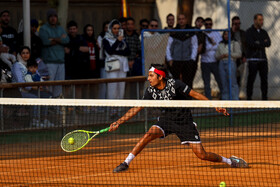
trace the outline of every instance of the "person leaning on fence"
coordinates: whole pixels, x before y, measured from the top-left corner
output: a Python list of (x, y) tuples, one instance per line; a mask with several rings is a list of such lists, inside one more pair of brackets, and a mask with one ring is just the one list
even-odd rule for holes
[[(126, 171), (129, 167), (130, 162), (143, 150), (145, 146), (155, 139), (160, 138), (164, 138), (170, 134), (175, 133), (183, 145), (189, 145), (192, 150), (199, 159), (214, 162), (220, 162), (225, 163), (232, 167), (248, 167), (248, 164), (243, 159), (233, 156), (229, 158), (226, 158), (214, 153), (206, 152), (201, 142), (199, 133), (196, 124), (193, 120), (192, 114), (190, 108), (161, 108), (161, 112), (159, 117), (157, 123), (153, 125), (132, 150), (123, 163), (122, 163), (112, 171), (116, 173)], [(179, 80), (169, 79), (166, 77), (167, 73), (166, 69), (163, 65), (155, 64), (149, 69), (148, 80), (150, 85), (146, 90), (143, 99), (152, 100), (184, 100), (189, 96), (199, 100), (208, 100), (205, 96), (194, 91), (186, 84)], [(133, 107), (120, 118), (110, 125), (110, 132), (115, 130), (122, 124), (134, 116), (145, 107)], [(221, 108), (216, 108), (216, 111), (225, 115), (229, 115), (225, 109)]]
[[(171, 72), (174, 79), (179, 79), (192, 88), (193, 86), (193, 82), (197, 68), (197, 64), (196, 62), (198, 43), (197, 37), (194, 32), (183, 32), (177, 31), (179, 32), (172, 32), (169, 37), (167, 46), (166, 51), (166, 59), (170, 67)], [(175, 29), (192, 29), (188, 24), (187, 26), (186, 18), (184, 14), (179, 14), (178, 19), (178, 24)]]
[[(148, 29), (151, 30), (157, 30), (158, 28), (158, 20), (156, 19), (151, 19), (149, 22)], [(147, 31), (143, 33), (143, 37), (145, 38), (146, 37), (150, 37), (155, 35), (159, 35), (159, 33), (157, 32), (151, 31)], [(141, 34), (139, 37), (139, 38), (141, 42)]]
[[(239, 100), (239, 90), (236, 77), (236, 65), (235, 63), (236, 59), (240, 58), (242, 54), (241, 52), (241, 48), (238, 42), (234, 40), (231, 40), (231, 59), (230, 57), (231, 63), (231, 72), (229, 72), (229, 67), (228, 54), (229, 56), (228, 50), (229, 44), (228, 31), (224, 31), (222, 37), (223, 39), (219, 44), (215, 54), (216, 59), (219, 60), (219, 70), (221, 81), (222, 86), (221, 99), (224, 100), (230, 100), (230, 89), (231, 91), (232, 100)], [(229, 87), (229, 79), (231, 79), (231, 90)], [(229, 74), (231, 74), (230, 78)]]
[[(18, 83), (24, 83), (26, 82), (25, 77), (26, 76), (28, 72), (27, 65), (29, 63), (37, 63), (34, 59), (30, 59), (30, 55), (31, 51), (29, 47), (25, 46), (24, 46), (19, 50), (19, 54), (17, 56), (17, 62), (13, 64), (12, 69), (12, 76), (13, 82)], [(31, 122), (30, 123), (31, 126), (40, 127), (53, 126), (53, 123), (49, 122), (46, 118), (47, 114), (47, 108), (43, 107), (43, 114), (44, 120), (43, 122), (39, 121), (39, 116), (38, 109), (36, 106), (32, 108), (33, 118)], [(36, 86), (28, 86), (26, 87), (20, 88), (20, 92), (23, 98), (38, 98), (38, 87)], [(41, 90), (39, 92), (40, 98), (49, 98), (51, 97), (51, 93)]]
[[(128, 58), (127, 58), (130, 53), (130, 50), (127, 43), (126, 42), (124, 36), (120, 35), (119, 34), (119, 30), (121, 29), (121, 25), (119, 21), (115, 19), (110, 22), (108, 29), (103, 40), (103, 45), (106, 56), (105, 61), (105, 68), (106, 70), (107, 78), (125, 78), (127, 73), (129, 70), (128, 62)], [(107, 90), (107, 98), (110, 99), (122, 99), (124, 98), (125, 88), (125, 82), (118, 82), (116, 83), (108, 83)]]
[[(208, 99), (212, 99), (211, 93), (210, 80), (210, 76), (212, 72), (214, 76), (220, 90), (221, 93), (222, 91), (222, 87), (219, 72), (219, 68), (218, 63), (215, 57), (216, 50), (222, 38), (220, 33), (216, 31), (210, 31), (212, 30), (205, 32), (205, 37), (206, 35), (205, 42), (205, 52), (201, 54), (201, 64), (202, 76), (204, 84), (204, 89), (205, 95)], [(205, 29), (212, 29), (213, 22), (211, 18), (206, 18), (205, 21)]]
[[(65, 62), (64, 57), (65, 59), (64, 45), (68, 43), (69, 39), (66, 32), (62, 27), (58, 25), (58, 19), (56, 10), (52, 9), (50, 9), (47, 13), (47, 23), (40, 27), (39, 33), (39, 37), (41, 38), (43, 45), (42, 54), (42, 58), (44, 62), (47, 66), (49, 71), (50, 76), (49, 80), (51, 81), (58, 80), (65, 80)], [(62, 96), (62, 86), (53, 86), (51, 90), (52, 90), (53, 96), (55, 98)]]
[(262, 14), (256, 14), (254, 17), (254, 23), (246, 32), (246, 57), (248, 62), (249, 72), (247, 82), (247, 99), (250, 100), (252, 99), (254, 82), (258, 71), (259, 71), (261, 82), (261, 86), (262, 100), (266, 100), (268, 99), (267, 95), (268, 89), (268, 63), (265, 48), (270, 47), (271, 43), (270, 37), (269, 36), (267, 32), (263, 29), (262, 28), (264, 19)]

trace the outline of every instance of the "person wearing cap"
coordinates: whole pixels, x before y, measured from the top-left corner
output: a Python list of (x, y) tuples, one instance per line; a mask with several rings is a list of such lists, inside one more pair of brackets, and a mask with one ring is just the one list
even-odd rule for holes
[(17, 29), (15, 29), (9, 25), (10, 21), (10, 12), (7, 10), (3, 10), (0, 14), (0, 19), (2, 30), (3, 28), (1, 36), (3, 41), (3, 44), (7, 45), (9, 48), (9, 53), (15, 55), (17, 54), (18, 47), (17, 44), (17, 40), (18, 34), (16, 30)]
[[(62, 27), (58, 25), (58, 18), (56, 10), (52, 9), (50, 9), (47, 13), (47, 23), (40, 27), (39, 36), (41, 39), (43, 44), (42, 53), (42, 58), (48, 68), (50, 76), (49, 80), (51, 81), (58, 80), (65, 80), (65, 63), (64, 59), (65, 55), (64, 51), (64, 47), (68, 42), (69, 44), (69, 37), (68, 37), (66, 32)], [(52, 90), (53, 96), (54, 97), (58, 97), (62, 96), (62, 86), (53, 86)]]
[[(161, 112), (156, 124), (152, 126), (132, 150), (123, 163), (122, 163), (112, 171), (116, 173), (127, 170), (131, 161), (143, 150), (145, 146), (153, 140), (159, 138), (164, 138), (173, 133), (179, 137), (182, 145), (189, 145), (192, 150), (199, 159), (214, 162), (222, 162), (234, 167), (248, 167), (248, 164), (243, 159), (233, 156), (229, 158), (226, 158), (214, 153), (206, 152), (202, 145), (196, 123), (193, 120), (192, 114), (190, 108), (160, 108)], [(153, 64), (149, 70), (148, 79), (150, 85), (146, 90), (143, 99), (150, 100), (185, 100), (189, 96), (199, 100), (208, 100), (205, 96), (194, 91), (187, 85), (181, 81), (167, 78), (167, 70), (163, 65), (157, 64)], [(130, 119), (143, 109), (143, 107), (133, 107), (120, 118), (110, 125), (110, 132), (115, 131), (121, 124)], [(225, 108), (216, 108), (216, 112), (223, 113), (226, 117), (228, 114)]]

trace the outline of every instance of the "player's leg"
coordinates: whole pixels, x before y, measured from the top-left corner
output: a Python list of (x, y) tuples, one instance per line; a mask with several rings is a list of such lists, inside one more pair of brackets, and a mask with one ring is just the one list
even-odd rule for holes
[(198, 144), (192, 143), (189, 144), (196, 156), (202, 160), (205, 160), (213, 162), (222, 162), (227, 164), (231, 166), (231, 167), (240, 168), (247, 168), (248, 166), (247, 162), (241, 158), (240, 158), (233, 156), (229, 158), (226, 158), (215, 153), (207, 152), (204, 149), (201, 143), (196, 143)]
[(119, 172), (124, 171), (128, 169), (128, 166), (133, 159), (139, 154), (148, 143), (157, 138), (164, 136), (164, 135), (161, 129), (156, 126), (152, 126), (149, 130), (140, 140), (133, 149), (132, 151), (127, 157), (123, 163), (122, 163), (113, 170), (113, 172)]
[(221, 156), (214, 153), (208, 152), (206, 152), (201, 143), (189, 143), (189, 144), (196, 156), (202, 160), (207, 160), (213, 162), (222, 162), (222, 158)]

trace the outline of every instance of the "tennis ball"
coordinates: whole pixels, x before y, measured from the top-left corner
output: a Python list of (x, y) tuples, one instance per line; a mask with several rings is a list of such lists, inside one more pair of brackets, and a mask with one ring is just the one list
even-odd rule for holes
[(219, 187), (226, 187), (226, 183), (223, 181), (221, 182), (220, 183)]
[(73, 143), (74, 145), (74, 137), (73, 139), (72, 137), (68, 139), (68, 143), (72, 145)]

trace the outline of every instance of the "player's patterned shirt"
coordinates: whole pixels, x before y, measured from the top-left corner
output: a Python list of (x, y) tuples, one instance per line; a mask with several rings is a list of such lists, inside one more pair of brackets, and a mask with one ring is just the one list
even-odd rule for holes
[[(164, 89), (160, 90), (154, 87), (150, 86), (146, 89), (143, 99), (150, 100), (186, 100), (188, 95), (191, 90), (191, 88), (180, 80), (168, 79), (166, 83), (166, 85)], [(179, 120), (187, 117), (188, 119), (192, 120), (192, 118), (191, 113), (189, 108), (161, 108), (162, 113), (162, 117), (166, 118), (170, 120)]]

